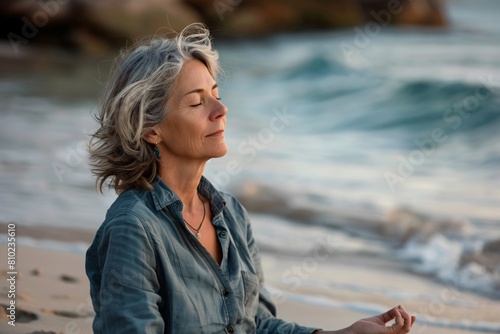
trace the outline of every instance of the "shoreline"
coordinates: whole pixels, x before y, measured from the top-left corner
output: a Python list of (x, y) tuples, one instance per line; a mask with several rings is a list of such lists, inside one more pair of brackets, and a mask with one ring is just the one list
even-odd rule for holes
[(68, 242), (68, 243), (75, 242), (84, 242), (90, 244), (94, 237), (96, 230), (64, 227), (45, 225), (41, 225), (37, 226), (33, 225), (25, 225), (14, 222), (7, 223), (3, 222), (0, 222), (0, 235), (7, 235), (8, 225), (14, 223), (17, 237), (28, 237), (39, 240), (46, 240)]
[[(70, 251), (70, 246), (76, 242), (89, 244), (92, 240), (94, 232), (85, 230), (46, 226), (24, 226), (16, 223), (16, 236), (17, 240), (16, 259), (18, 274), (16, 278), (16, 327), (8, 326), (4, 308), (0, 308), (0, 332), (17, 333), (34, 333), (42, 331), (49, 333), (92, 333), (91, 326), (94, 313), (89, 295), (89, 285), (84, 269), (84, 255), (80, 252), (75, 253)], [(357, 291), (336, 287), (318, 295), (318, 290), (306, 284), (295, 291), (286, 291), (287, 285), (280, 284), (280, 268), (273, 270), (276, 265), (276, 261), (280, 261), (285, 267), (297, 259), (270, 252), (265, 250), (262, 254), (267, 283), (271, 290), (280, 289), (285, 293), (286, 299), (275, 299), (279, 317), (285, 320), (325, 329), (338, 329), (346, 327), (357, 320), (378, 314), (380, 308), (401, 303), (414, 314), (418, 311), (419, 303), (370, 295), (368, 292)], [(376, 266), (372, 260), (360, 256), (354, 261), (348, 257), (337, 256), (328, 263), (328, 270), (333, 270), (337, 272), (353, 283), (361, 276), (374, 285), (379, 284), (384, 278), (369, 265), (376, 267), (383, 264), (379, 258)], [(417, 320), (412, 333), (477, 334), (488, 332), (468, 329), (448, 327), (445, 324), (420, 322)], [(382, 266), (398, 279), (409, 282), (418, 291), (418, 286), (409, 281), (410, 273), (405, 274), (397, 271), (397, 267)], [(46, 241), (59, 242), (69, 249), (45, 249)], [(7, 262), (2, 260), (0, 267), (0, 275), (4, 281), (7, 277)], [(0, 296), (0, 304), (6, 306), (9, 302), (6, 286)], [(439, 289), (440, 284), (427, 282), (421, 289)], [(7, 254), (7, 243), (0, 243), (1, 254)], [(0, 224), (1, 232), (7, 231), (7, 224)], [(33, 239), (37, 242), (26, 244), (25, 239)], [(449, 307), (446, 312), (457, 312)], [(457, 315), (464, 314), (462, 309)]]
[(298, 260), (268, 253), (263, 258), (263, 266), (268, 286), (273, 288), (271, 291), (276, 297), (278, 307), (289, 309), (289, 304), (299, 304), (302, 309), (311, 309), (311, 311), (297, 312), (298, 319), (313, 317), (317, 324), (328, 324), (328, 320), (332, 318), (329, 312), (342, 320), (353, 312), (357, 317), (347, 318), (353, 321), (382, 313), (394, 306), (401, 304), (413, 315), (417, 317), (413, 333), (499, 333), (498, 313), (500, 308), (498, 301), (471, 292), (458, 290), (453, 285), (448, 285), (428, 277), (419, 276), (405, 269), (404, 265), (393, 260), (380, 257), (357, 255), (337, 255), (329, 261), (318, 264), (317, 269), (307, 278), (298, 281), (296, 276), (286, 276), (282, 273), (289, 273)]

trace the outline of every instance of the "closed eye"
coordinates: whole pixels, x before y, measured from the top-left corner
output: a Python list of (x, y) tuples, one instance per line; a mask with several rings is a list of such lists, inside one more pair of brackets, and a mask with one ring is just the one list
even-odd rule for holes
[[(197, 104), (190, 105), (190, 107), (198, 107), (202, 105), (202, 102), (201, 102)], [(219, 101), (222, 99), (219, 97), (214, 98)]]

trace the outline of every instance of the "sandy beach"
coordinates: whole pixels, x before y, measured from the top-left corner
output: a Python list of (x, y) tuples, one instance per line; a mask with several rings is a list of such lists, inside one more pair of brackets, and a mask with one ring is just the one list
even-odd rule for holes
[[(84, 269), (84, 254), (46, 249), (30, 246), (28, 244), (51, 245), (47, 238), (51, 235), (54, 243), (65, 241), (89, 243), (93, 234), (84, 230), (75, 230), (55, 229), (48, 227), (19, 227), (17, 231), (15, 297), (16, 326), (11, 326), (5, 309), (9, 304), (9, 284), (4, 284), (9, 277), (6, 261), (2, 261), (0, 272), (2, 276), (2, 292), (0, 296), (1, 311), (0, 333), (92, 333), (91, 326), (94, 314), (89, 296), (89, 286)], [(375, 312), (348, 306), (358, 303), (376, 303), (380, 305), (396, 305), (402, 302), (409, 310), (421, 308), (417, 303), (378, 297), (362, 293), (354, 294), (340, 288), (334, 289), (322, 296), (311, 296), (306, 285), (297, 290), (287, 291), (285, 286), (280, 287), (274, 277), (272, 268), (276, 268), (276, 260), (272, 254), (264, 252), (263, 259), (264, 271), (269, 272), (268, 282), (280, 290), (282, 294), (274, 294), (278, 308), (278, 316), (286, 320), (327, 329), (336, 329), (345, 327), (358, 319), (371, 316)], [(336, 258), (334, 261), (339, 272), (350, 273), (351, 277), (345, 277), (353, 282), (360, 279), (370, 279), (376, 284), (384, 277), (360, 277), (356, 264), (348, 259)], [(425, 333), (466, 334), (483, 332), (451, 328), (430, 326), (424, 322), (415, 326), (414, 333)], [(496, 318), (499, 312), (497, 304), (496, 308), (481, 309), (481, 319), (492, 320)], [(448, 315), (459, 317), (464, 310), (448, 307), (446, 311)], [(322, 297), (331, 297), (337, 299), (337, 304), (325, 303)], [(7, 255), (7, 244), (3, 243), (0, 247), (2, 256)], [(420, 289), (440, 289), (436, 282)], [(352, 268), (348, 272), (341, 269), (350, 262)], [(416, 284), (407, 280), (411, 278), (401, 276), (401, 280), (409, 284)], [(280, 263), (286, 264), (286, 259)]]

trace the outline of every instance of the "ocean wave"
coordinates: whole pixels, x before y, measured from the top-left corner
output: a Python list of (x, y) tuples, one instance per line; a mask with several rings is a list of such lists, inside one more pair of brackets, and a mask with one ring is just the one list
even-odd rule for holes
[[(382, 217), (378, 217), (375, 213), (362, 215), (358, 213), (342, 211), (330, 208), (327, 200), (318, 200), (318, 195), (312, 200), (307, 200), (307, 193), (300, 200), (283, 190), (252, 183), (239, 187), (238, 197), (249, 211), (281, 217), (281, 220), (266, 218), (267, 223), (266, 232), (270, 239), (268, 243), (265, 236), (261, 236), (261, 242), (276, 251), (287, 252), (292, 235), (287, 230), (291, 222), (298, 224), (293, 230), (301, 235), (306, 245), (314, 245), (314, 235), (311, 231), (312, 227), (330, 228), (332, 233), (340, 233), (338, 245), (345, 244), (344, 251), (361, 252), (366, 244), (363, 240), (377, 238), (387, 246), (397, 249), (398, 259), (408, 264), (410, 269), (416, 273), (433, 276), (441, 281), (454, 286), (458, 289), (470, 290), (496, 298), (500, 298), (500, 240), (488, 240), (478, 234), (474, 225), (464, 219), (436, 217), (413, 211), (407, 208), (400, 208), (389, 211)], [(294, 245), (304, 251), (294, 240)], [(300, 225), (308, 229), (306, 233)], [(280, 231), (272, 232), (275, 227)], [(278, 223), (287, 227), (276, 226)], [(342, 229), (349, 234), (342, 234)]]
[(450, 239), (441, 234), (436, 234), (426, 241), (411, 240), (404, 245), (399, 253), (399, 257), (403, 260), (410, 261), (412, 270), (419, 273), (433, 275), (441, 281), (452, 285), (457, 289), (463, 289), (478, 292), (494, 298), (500, 298), (500, 256), (491, 254), (484, 251), (484, 242), (476, 240), (456, 240)]
[(461, 131), (468, 129), (472, 129), (491, 122), (495, 122), (499, 121), (500, 114), (498, 111), (498, 104), (495, 97), (493, 88), (488, 88), (484, 85), (479, 83), (476, 84), (463, 82), (444, 82), (428, 80), (416, 80), (404, 83), (394, 91), (393, 95), (386, 101), (388, 105), (395, 107), (403, 107), (406, 105), (418, 106), (421, 114), (427, 116), (420, 119), (412, 119), (412, 124), (418, 127), (418, 123), (430, 123), (434, 121), (440, 122), (451, 123), (451, 117), (460, 115), (463, 119), (467, 118), (467, 122), (463, 122), (460, 127)]
[[(458, 82), (443, 82), (427, 80), (415, 80), (406, 82), (398, 82), (391, 84), (387, 84), (375, 89), (371, 92), (350, 89), (344, 94), (363, 94), (362, 100), (370, 101), (369, 112), (361, 113), (349, 113), (350, 117), (346, 118), (342, 123), (343, 128), (370, 131), (377, 131), (397, 129), (416, 134), (426, 133), (435, 128), (441, 128), (446, 133), (452, 133), (459, 129), (461, 133), (478, 129), (493, 130), (487, 126), (500, 123), (500, 115), (499, 104), (495, 95), (480, 84), (474, 84)], [(339, 94), (331, 94), (332, 101), (337, 98)], [(477, 98), (478, 91), (482, 98)], [(373, 95), (379, 96), (378, 101)]]
[(419, 273), (430, 274), (444, 282), (453, 284), (457, 288), (465, 289), (486, 294), (492, 297), (500, 298), (500, 240), (488, 240), (478, 236), (474, 227), (465, 220), (455, 219), (438, 219), (428, 215), (414, 212), (408, 209), (398, 209), (388, 213), (379, 231), (382, 236), (398, 241), (401, 245), (401, 250), (398, 254), (401, 259), (411, 261), (411, 269)]
[(423, 101), (428, 102), (439, 102), (444, 98), (450, 101), (472, 95), (473, 96), (476, 91), (484, 91), (484, 85), (461, 82), (444, 82), (429, 80), (416, 80), (414, 81), (410, 81), (402, 85), (395, 91), (394, 96), (399, 99), (409, 102), (419, 103)]
[(312, 79), (325, 76), (338, 75), (344, 75), (349, 74), (352, 70), (348, 68), (343, 64), (334, 59), (325, 57), (325, 56), (313, 54), (308, 58), (297, 64), (296, 64), (285, 73), (283, 77), (284, 80), (305, 79)]

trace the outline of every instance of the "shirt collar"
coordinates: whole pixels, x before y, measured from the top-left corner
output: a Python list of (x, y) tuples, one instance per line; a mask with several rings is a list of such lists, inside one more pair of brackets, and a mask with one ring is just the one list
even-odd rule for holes
[(213, 215), (216, 215), (222, 211), (226, 203), (220, 192), (202, 175), (200, 182), (198, 186), (198, 190), (202, 196), (208, 199), (210, 203)]
[[(161, 178), (158, 174), (152, 182), (153, 189), (152, 196), (156, 210), (161, 210), (165, 207), (172, 205), (175, 203), (179, 205), (182, 211), (182, 203), (179, 198)], [(207, 198), (210, 202), (213, 214), (216, 215), (223, 210), (226, 203), (219, 191), (203, 176), (202, 176), (198, 186), (198, 190), (203, 197)]]

